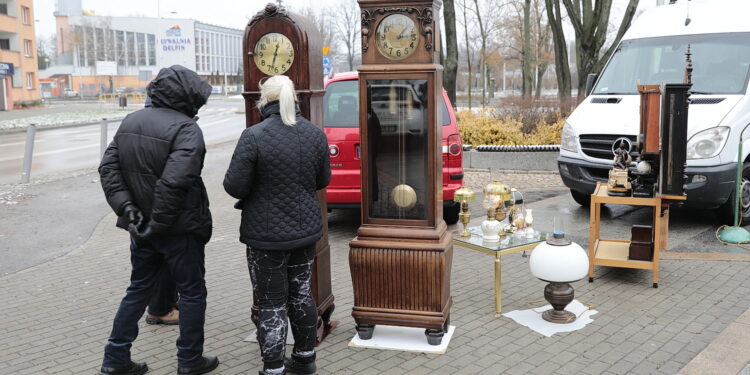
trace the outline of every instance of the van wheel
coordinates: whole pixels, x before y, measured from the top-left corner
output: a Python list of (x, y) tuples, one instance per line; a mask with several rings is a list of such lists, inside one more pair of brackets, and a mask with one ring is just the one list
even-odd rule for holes
[(443, 217), (445, 222), (449, 225), (453, 225), (457, 223), (459, 219), (460, 203), (449, 201), (445, 201), (443, 209)]
[(588, 194), (582, 193), (576, 190), (571, 189), (570, 191), (573, 198), (578, 204), (584, 207), (589, 207), (590, 205), (590, 194)]
[[(742, 194), (740, 202), (740, 226), (745, 226), (750, 223), (750, 162), (743, 163), (742, 179), (740, 187), (740, 190)], [(734, 225), (734, 207), (735, 193), (733, 188), (732, 193), (727, 201), (717, 209), (717, 213), (721, 221), (722, 222), (728, 225)]]

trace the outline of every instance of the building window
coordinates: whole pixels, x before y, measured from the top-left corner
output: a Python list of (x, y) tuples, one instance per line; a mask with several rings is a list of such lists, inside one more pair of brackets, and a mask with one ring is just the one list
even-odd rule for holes
[(1, 4), (0, 5), (0, 14), (4, 15), (8, 15), (8, 7), (7, 3), (3, 3)]
[(94, 47), (96, 51), (96, 57), (95, 61), (106, 61), (106, 56), (105, 54), (106, 50), (106, 43), (104, 35), (104, 30), (100, 28), (95, 28), (95, 32)]
[(125, 40), (125, 33), (119, 30), (115, 32), (117, 49), (116, 53), (117, 59), (116, 59), (118, 66), (125, 66), (126, 64), (127, 50)]
[(24, 40), (24, 53), (26, 57), (30, 57), (32, 56), (31, 53), (32, 49), (31, 40)]
[[(24, 6), (21, 7), (22, 13), (22, 23), (26, 25), (28, 25), (30, 16), (29, 15), (29, 8), (27, 7), (22, 7)], [(7, 14), (7, 9), (6, 12)]]
[(110, 29), (105, 29), (106, 47), (106, 51), (107, 61), (116, 61), (116, 54), (115, 35), (114, 31)]
[(131, 32), (127, 32), (127, 36), (126, 37), (127, 41), (128, 55), (128, 65), (132, 66), (136, 66), (137, 56), (135, 34)]
[(141, 33), (137, 33), (138, 51), (138, 65), (143, 66), (147, 64), (146, 55), (146, 38), (145, 34)]
[(10, 40), (8, 39), (0, 39), (0, 50), (10, 50)]
[(155, 39), (155, 35), (153, 34), (149, 34), (147, 35), (148, 45), (148, 65), (152, 66), (156, 66)]
[(34, 89), (34, 73), (32, 72), (27, 72), (26, 75), (27, 86), (25, 87), (28, 89)]

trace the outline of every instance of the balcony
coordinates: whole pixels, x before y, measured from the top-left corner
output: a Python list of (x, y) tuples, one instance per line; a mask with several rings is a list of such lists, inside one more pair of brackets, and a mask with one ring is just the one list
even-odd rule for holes
[(18, 28), (17, 25), (18, 22), (16, 18), (6, 15), (0, 14), (0, 31), (13, 33), (17, 33)]
[(14, 67), (18, 67), (21, 63), (21, 51), (4, 50), (0, 50), (0, 62), (13, 63)]

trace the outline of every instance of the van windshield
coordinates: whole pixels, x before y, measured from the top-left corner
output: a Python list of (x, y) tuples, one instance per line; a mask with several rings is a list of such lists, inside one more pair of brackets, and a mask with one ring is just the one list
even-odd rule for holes
[(636, 84), (682, 83), (686, 61), (685, 54), (689, 43), (691, 47), (693, 66), (692, 91), (701, 94), (744, 94), (748, 80), (748, 73), (750, 69), (750, 33), (724, 33), (650, 38), (623, 41), (615, 53), (598, 81), (593, 93), (602, 95), (637, 94)]

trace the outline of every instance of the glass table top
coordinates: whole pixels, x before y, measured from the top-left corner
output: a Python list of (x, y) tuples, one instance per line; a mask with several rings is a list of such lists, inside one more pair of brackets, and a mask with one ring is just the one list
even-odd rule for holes
[(457, 245), (465, 245), (468, 247), (480, 248), (491, 251), (501, 251), (517, 247), (524, 246), (545, 241), (549, 233), (545, 232), (535, 231), (533, 236), (529, 237), (515, 233), (506, 234), (500, 236), (500, 240), (496, 242), (485, 242), (482, 237), (481, 227), (476, 226), (467, 228), (471, 235), (470, 237), (460, 237), (461, 230), (453, 231), (453, 242)]

